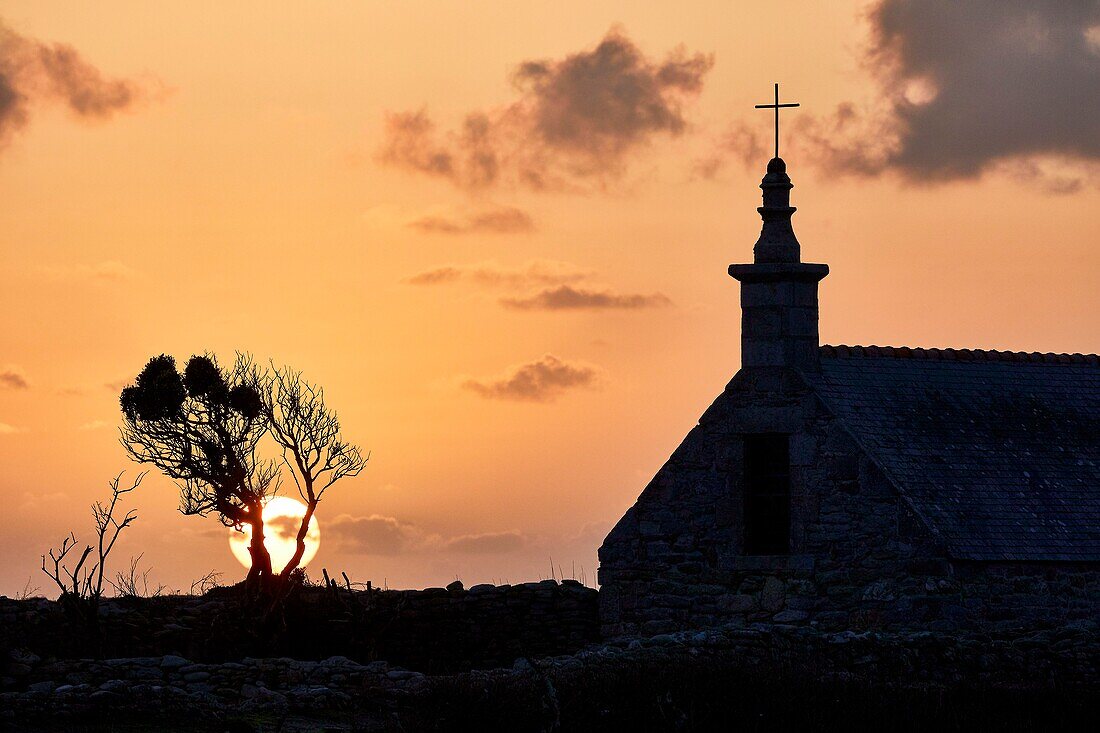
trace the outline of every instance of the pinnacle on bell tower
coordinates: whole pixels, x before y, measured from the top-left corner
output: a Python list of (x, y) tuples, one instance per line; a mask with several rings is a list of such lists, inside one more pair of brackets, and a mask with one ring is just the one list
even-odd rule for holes
[(815, 371), (819, 368), (818, 309), (817, 283), (829, 273), (828, 265), (801, 262), (800, 245), (794, 233), (791, 218), (796, 209), (790, 205), (791, 180), (786, 171), (786, 164), (779, 156), (779, 109), (789, 107), (797, 107), (797, 103), (780, 104), (776, 83), (774, 104), (756, 106), (775, 110), (775, 156), (768, 163), (766, 173), (760, 185), (764, 204), (758, 208), (763, 223), (760, 235), (753, 249), (753, 264), (730, 264), (728, 273), (741, 283), (742, 329), (742, 368), (788, 368)]

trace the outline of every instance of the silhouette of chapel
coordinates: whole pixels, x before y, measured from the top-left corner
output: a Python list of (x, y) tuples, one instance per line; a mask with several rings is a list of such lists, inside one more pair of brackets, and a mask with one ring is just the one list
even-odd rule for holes
[(718, 624), (759, 622), (808, 625), (827, 630), (873, 628), (1002, 629), (1096, 622), (1100, 615), (1100, 359), (1095, 355), (818, 345), (818, 284), (828, 273), (828, 265), (804, 263), (791, 223), (790, 181), (782, 158), (770, 160), (763, 181), (762, 231), (751, 264), (730, 265), (729, 274), (741, 283), (742, 366), (599, 548), (601, 621), (605, 634), (650, 633)]

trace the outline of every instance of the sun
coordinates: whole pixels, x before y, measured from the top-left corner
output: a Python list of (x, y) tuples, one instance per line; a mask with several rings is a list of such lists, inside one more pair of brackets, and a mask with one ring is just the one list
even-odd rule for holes
[[(293, 556), (296, 547), (295, 540), (302, 519), (305, 515), (306, 505), (292, 497), (272, 497), (265, 503), (264, 514), (264, 544), (270, 554), (273, 571), (277, 573), (283, 569)], [(246, 568), (251, 568), (251, 556), (248, 549), (252, 534), (250, 526), (245, 525), (243, 532), (231, 530), (229, 541), (231, 551), (239, 562)], [(317, 519), (315, 514), (311, 519), (305, 539), (305, 550), (299, 566), (304, 568), (317, 553), (320, 542), (320, 533)]]

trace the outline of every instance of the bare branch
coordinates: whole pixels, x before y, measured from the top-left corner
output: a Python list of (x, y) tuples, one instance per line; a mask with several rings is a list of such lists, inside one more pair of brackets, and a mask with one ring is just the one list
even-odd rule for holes
[(271, 436), (281, 448), (283, 464), (289, 469), (299, 494), (307, 506), (296, 540), (296, 554), (280, 574), (285, 579), (296, 568), (304, 551), (304, 542), (310, 520), (325, 491), (340, 479), (357, 475), (367, 463), (357, 446), (345, 442), (340, 435), (340, 424), (337, 414), (328, 408), (325, 402), (323, 389), (307, 382), (299, 371), (271, 364), (260, 390)]

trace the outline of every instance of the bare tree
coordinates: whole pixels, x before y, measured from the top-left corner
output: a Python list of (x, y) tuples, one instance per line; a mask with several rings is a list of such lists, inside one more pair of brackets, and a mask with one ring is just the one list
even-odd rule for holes
[(220, 587), (220, 580), (222, 573), (212, 570), (201, 577), (191, 582), (189, 594), (193, 596), (197, 595), (202, 596), (215, 588)]
[(64, 539), (59, 547), (49, 549), (47, 554), (42, 556), (42, 570), (61, 590), (60, 600), (68, 612), (75, 614), (88, 625), (95, 627), (97, 623), (99, 604), (103, 594), (107, 561), (121, 533), (137, 519), (137, 513), (131, 509), (119, 520), (115, 515), (121, 497), (139, 487), (146, 474), (142, 471), (128, 487), (123, 487), (121, 473), (109, 482), (111, 497), (106, 503), (97, 501), (91, 506), (97, 537), (94, 545), (89, 544), (77, 555), (75, 551), (79, 544), (74, 532)]
[(161, 583), (151, 586), (148, 579), (153, 567), (139, 568), (144, 552), (137, 556), (130, 559), (129, 567), (125, 571), (116, 571), (114, 580), (107, 580), (118, 596), (133, 598), (157, 598), (165, 593), (167, 586)]
[(263, 505), (278, 489), (278, 462), (261, 460), (256, 449), (268, 426), (260, 393), (261, 376), (249, 357), (239, 354), (231, 371), (223, 370), (212, 355), (192, 357), (181, 375), (172, 357), (163, 355), (150, 359), (133, 384), (122, 391), (120, 401), (124, 419), (121, 442), (131, 458), (142, 463), (151, 463), (176, 482), (180, 489), (180, 510), (182, 514), (205, 516), (215, 512), (224, 525), (240, 530), (247, 524), (251, 530), (251, 566), (246, 580), (250, 588), (268, 589), (273, 581), (270, 557), (264, 544)]
[(359, 475), (370, 456), (364, 457), (358, 447), (342, 439), (338, 415), (325, 404), (323, 388), (305, 382), (300, 371), (273, 365), (263, 377), (261, 395), (270, 433), (282, 451), (282, 460), (289, 470), (299, 494), (307, 508), (297, 533), (295, 553), (279, 575), (283, 585), (299, 565), (304, 552), (308, 527), (318, 505), (329, 488), (341, 479)]

